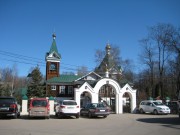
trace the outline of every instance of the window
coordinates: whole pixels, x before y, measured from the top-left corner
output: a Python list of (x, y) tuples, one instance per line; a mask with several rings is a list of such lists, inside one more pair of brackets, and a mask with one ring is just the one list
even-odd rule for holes
[(105, 87), (103, 87), (105, 86), (101, 87), (100, 92), (98, 93), (103, 94), (105, 93)]
[(74, 101), (63, 101), (63, 105), (76, 105), (78, 104)]
[(152, 103), (149, 102), (145, 105), (151, 106)]
[(111, 94), (115, 94), (115, 90), (113, 88), (111, 91)]
[(65, 94), (65, 86), (59, 86), (59, 94)]
[(56, 64), (55, 63), (51, 63), (50, 66), (50, 70), (54, 70), (52, 71), (56, 70)]
[(45, 100), (33, 100), (32, 105), (32, 106), (37, 107), (46, 107), (47, 105), (47, 101)]
[(56, 86), (54, 85), (52, 85), (51, 88), (51, 90), (56, 90)]
[(154, 104), (158, 106), (159, 105), (164, 105), (160, 102), (153, 102)]
[(73, 86), (68, 86), (68, 94), (73, 94)]

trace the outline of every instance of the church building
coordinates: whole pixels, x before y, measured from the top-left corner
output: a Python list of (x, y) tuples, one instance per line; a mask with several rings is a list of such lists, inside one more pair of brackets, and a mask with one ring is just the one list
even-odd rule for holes
[(136, 108), (136, 90), (131, 87), (128, 83), (124, 84), (121, 84), (118, 79), (122, 74), (120, 65), (117, 67), (113, 62), (112, 57), (110, 52), (111, 48), (110, 44), (107, 44), (106, 48), (106, 54), (103, 60), (99, 66), (93, 71), (83, 76), (73, 75), (68, 75), (60, 74), (61, 56), (57, 49), (56, 42), (56, 36), (57, 35), (53, 34), (53, 40), (49, 52), (47, 52), (45, 57), (46, 63), (46, 96), (53, 96), (56, 100), (71, 99), (75, 100), (81, 107), (85, 106), (89, 102), (95, 103), (102, 102), (106, 103), (111, 109), (113, 113), (119, 114), (123, 113), (123, 106), (128, 103), (130, 107), (130, 112), (133, 113)]

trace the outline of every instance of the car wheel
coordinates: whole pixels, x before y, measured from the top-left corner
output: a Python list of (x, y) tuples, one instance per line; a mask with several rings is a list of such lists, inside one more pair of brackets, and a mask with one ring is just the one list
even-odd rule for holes
[(79, 118), (79, 114), (78, 115), (77, 113), (76, 118)]
[(140, 110), (141, 115), (142, 114), (144, 113), (144, 112), (142, 108)]
[(17, 118), (20, 118), (20, 112), (17, 113)]
[(88, 114), (89, 119), (90, 118), (92, 118), (92, 115), (90, 111)]
[(158, 113), (156, 109), (153, 111), (154, 116), (155, 115), (159, 114)]
[(108, 116), (106, 115), (103, 117), (106, 118)]
[(59, 112), (57, 115), (59, 119), (63, 117), (62, 116)]

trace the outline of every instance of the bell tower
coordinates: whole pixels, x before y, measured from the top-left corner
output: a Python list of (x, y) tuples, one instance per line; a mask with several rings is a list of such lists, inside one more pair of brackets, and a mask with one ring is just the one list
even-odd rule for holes
[(53, 37), (53, 41), (49, 52), (47, 52), (45, 57), (46, 63), (46, 80), (50, 79), (54, 77), (59, 77), (59, 73), (60, 65), (61, 56), (58, 52), (58, 49), (57, 48), (55, 38), (56, 40), (56, 35), (54, 34), (51, 36)]

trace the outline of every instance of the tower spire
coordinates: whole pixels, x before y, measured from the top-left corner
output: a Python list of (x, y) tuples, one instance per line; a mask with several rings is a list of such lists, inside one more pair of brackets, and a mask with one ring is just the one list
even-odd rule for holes
[(53, 38), (54, 40), (56, 38), (56, 34), (54, 32), (52, 36)]
[(111, 47), (109, 43), (107, 43), (106, 48), (106, 54), (110, 55), (108, 54), (110, 54)]

